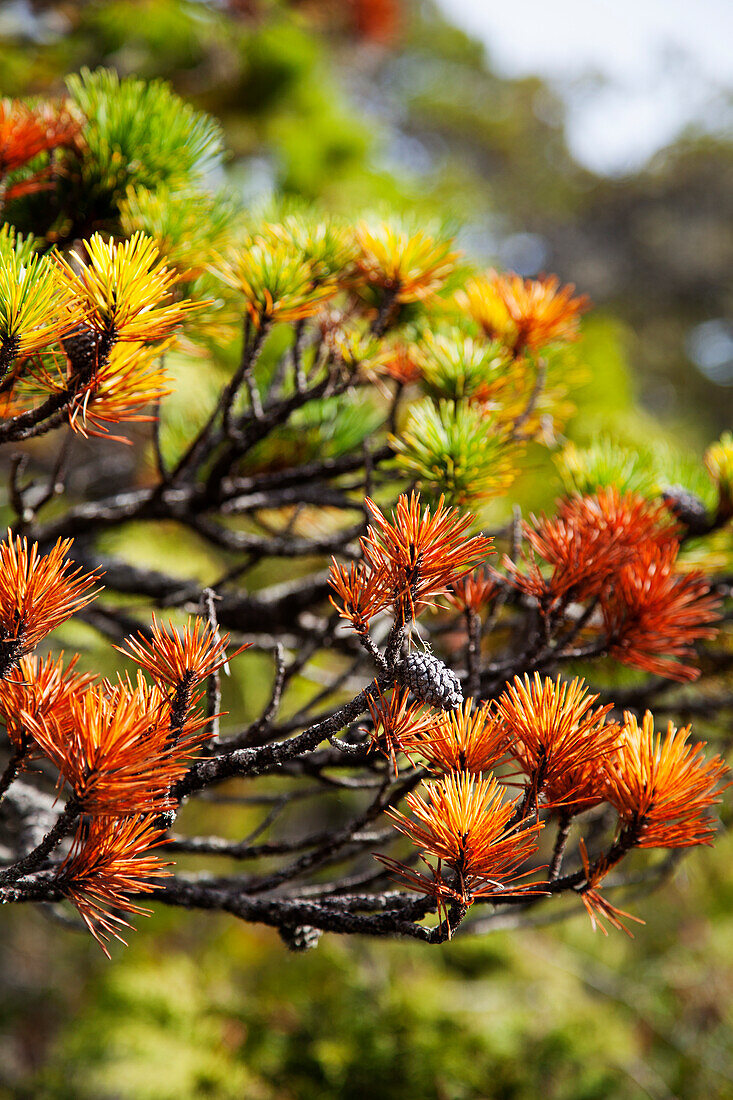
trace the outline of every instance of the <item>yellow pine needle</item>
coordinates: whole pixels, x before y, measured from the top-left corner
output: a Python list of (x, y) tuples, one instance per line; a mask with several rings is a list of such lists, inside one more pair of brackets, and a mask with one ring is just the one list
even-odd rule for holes
[(257, 326), (273, 321), (288, 322), (311, 316), (319, 309), (323, 302), (334, 295), (337, 288), (333, 281), (316, 282), (311, 265), (284, 243), (278, 241), (271, 243), (256, 243), (249, 248), (237, 250), (226, 258), (218, 256), (210, 269), (214, 275), (243, 295), (253, 323)]
[(381, 287), (393, 294), (396, 302), (413, 302), (427, 300), (440, 288), (451, 273), (460, 254), (451, 250), (452, 240), (440, 241), (421, 230), (412, 232), (403, 227), (386, 223), (375, 226), (360, 221), (355, 230), (355, 239), (359, 250), (355, 262), (356, 275), (367, 284)]
[(46, 258), (34, 255), (24, 260), (14, 251), (0, 252), (0, 340), (4, 346), (12, 345), (14, 356), (32, 354), (58, 340), (80, 317), (73, 318), (65, 307), (65, 294), (53, 267)]
[(172, 289), (180, 277), (177, 272), (168, 268), (153, 240), (136, 232), (128, 241), (116, 242), (113, 237), (106, 241), (97, 233), (84, 243), (88, 256), (88, 264), (80, 263), (77, 271), (65, 258), (54, 257), (62, 282), (70, 294), (72, 311), (85, 313), (88, 322), (94, 329), (122, 341), (141, 342), (159, 341), (168, 338), (192, 310), (199, 308), (199, 304), (188, 301), (175, 302), (171, 300)]

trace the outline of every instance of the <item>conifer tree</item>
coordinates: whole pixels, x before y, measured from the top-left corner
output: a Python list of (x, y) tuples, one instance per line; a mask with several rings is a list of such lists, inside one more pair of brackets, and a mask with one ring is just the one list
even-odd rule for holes
[[(203, 183), (224, 151), (219, 127), (160, 84), (98, 71), (73, 76), (60, 103), (2, 102), (0, 113), (0, 379), (8, 532), (0, 548), (0, 717), (5, 727), (0, 902), (71, 904), (104, 949), (152, 902), (220, 911), (275, 927), (293, 950), (312, 945), (323, 931), (444, 941), (480, 913), (525, 912), (577, 894), (596, 927), (638, 920), (603, 896), (629, 885), (621, 864), (636, 849), (682, 849), (712, 842), (727, 769), (722, 757), (673, 724), (679, 712), (707, 717), (731, 711), (729, 520), (733, 517), (733, 440), (727, 433), (693, 466), (603, 439), (584, 451), (562, 442), (587, 299), (554, 276), (537, 279), (471, 268), (443, 227), (368, 216), (343, 220), (300, 209), (256, 217)], [(163, 555), (148, 563), (109, 554), (110, 537), (160, 523), (208, 551), (209, 579), (170, 574)], [(532, 477), (534, 455), (554, 454), (563, 489), (552, 514), (524, 518), (510, 506), (514, 483)], [(271, 667), (265, 705), (253, 719), (221, 711), (222, 673), (238, 677), (245, 699), (261, 697), (263, 658)], [(99, 634), (99, 647), (67, 658), (51, 636), (74, 616)], [(100, 455), (134, 442), (134, 458), (106, 484), (89, 469)], [(257, 817), (245, 835), (232, 835), (226, 808), (234, 799)], [(220, 812), (221, 836), (203, 830), (202, 796)], [(57, 795), (55, 824), (39, 827), (52, 792)], [(667, 873), (671, 863), (651, 858), (647, 882)], [(102, 652), (118, 669), (105, 677), (93, 662)], [(705, 692), (674, 690), (704, 677)]]

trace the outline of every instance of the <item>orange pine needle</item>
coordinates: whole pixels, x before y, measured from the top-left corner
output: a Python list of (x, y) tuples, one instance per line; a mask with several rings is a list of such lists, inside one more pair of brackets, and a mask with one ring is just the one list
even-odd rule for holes
[(620, 730), (615, 723), (606, 724), (605, 718), (612, 707), (608, 705), (592, 710), (598, 695), (590, 695), (584, 682), (578, 679), (568, 682), (540, 678), (536, 672), (532, 679), (515, 677), (513, 684), (506, 689), (497, 702), (498, 714), (504, 725), (508, 751), (530, 781), (530, 789), (535, 802), (542, 794), (550, 805), (568, 807), (574, 813), (605, 800), (603, 762), (615, 752)]
[(635, 493), (620, 494), (613, 486), (591, 495), (574, 497), (559, 503), (557, 515), (551, 518), (542, 516), (524, 524), (524, 534), (535, 554), (552, 567), (552, 575), (545, 579), (537, 566), (523, 574), (508, 557), (504, 561), (515, 585), (545, 603), (564, 598), (592, 599), (604, 589), (621, 568), (634, 559), (641, 545), (648, 544), (658, 546), (676, 544), (677, 529), (665, 504), (654, 505)]
[(469, 611), (478, 612), (484, 610), (499, 592), (500, 587), (496, 580), (490, 576), (486, 568), (480, 568), (453, 583), (447, 597), (448, 602), (461, 611)]
[[(380, 856), (379, 860), (420, 891), (435, 896), (436, 876), (442, 877), (441, 865), (445, 862), (450, 870), (447, 896), (457, 896), (467, 905), (478, 897), (488, 897), (500, 894), (519, 877), (516, 870), (537, 850), (540, 825), (508, 824), (516, 810), (516, 801), (503, 802), (503, 790), (495, 778), (479, 779), (464, 773), (449, 775), (437, 781), (425, 783), (426, 798), (413, 791), (405, 800), (417, 820), (411, 819), (396, 810), (387, 810), (397, 829), (409, 838), (424, 856), (439, 860), (438, 868), (430, 867), (434, 878), (428, 880), (410, 869)], [(532, 892), (533, 886), (527, 886), (522, 891)]]
[(371, 619), (386, 608), (390, 601), (391, 594), (383, 577), (362, 563), (358, 564), (352, 563), (347, 567), (340, 564), (333, 557), (329, 573), (329, 583), (339, 601), (332, 596), (328, 599), (342, 618), (349, 622), (355, 631), (362, 634), (368, 631)]
[(469, 280), (464, 289), (456, 296), (459, 303), (483, 329), (487, 336), (499, 339), (506, 343), (518, 357), (527, 347), (531, 352), (556, 341), (573, 341), (578, 337), (579, 315), (589, 307), (588, 296), (573, 297), (575, 288), (572, 284), (560, 288), (560, 280), (555, 276), (536, 279), (525, 279), (515, 274), (500, 275), (492, 271), (486, 276)]
[(406, 744), (412, 745), (414, 741), (429, 731), (435, 721), (435, 716), (418, 703), (409, 702), (410, 690), (394, 688), (388, 700), (378, 686), (377, 691), (377, 700), (369, 697), (367, 701), (373, 724), (371, 744), (390, 759), (395, 775), (397, 770), (396, 757), (398, 751), (403, 751)]
[(49, 654), (43, 662), (37, 655), (28, 655), (21, 658), (19, 663), (4, 679), (0, 679), (0, 716), (5, 724), (9, 738), (16, 748), (25, 748), (30, 739), (21, 717), (23, 712), (29, 712), (39, 717), (46, 717), (52, 712), (61, 716), (61, 722), (68, 720), (70, 699), (86, 689), (95, 679), (93, 674), (76, 672), (75, 668), (79, 655), (75, 655), (64, 670), (62, 652), (57, 658)]
[(725, 786), (718, 786), (729, 770), (718, 754), (706, 761), (702, 751), (705, 743), (689, 744), (690, 726), (678, 730), (670, 721), (665, 735), (655, 733), (653, 715), (647, 710), (640, 726), (635, 716), (627, 712), (617, 752), (606, 761), (606, 798), (615, 808), (626, 831), (633, 839), (634, 846), (642, 848), (678, 848), (710, 843), (716, 828), (708, 810), (720, 801), (719, 796)]
[(477, 705), (470, 697), (456, 710), (440, 712), (425, 729), (409, 730), (402, 740), (403, 750), (410, 755), (414, 753), (423, 758), (430, 769), (439, 772), (466, 772), (475, 776), (495, 768), (504, 756), (506, 748), (506, 732), (493, 711), (492, 703), (487, 702)]
[(385, 374), (404, 386), (412, 384), (420, 380), (423, 376), (421, 360), (414, 344), (399, 340), (383, 350), (372, 360), (371, 365), (377, 375)]
[(715, 637), (717, 629), (709, 624), (717, 621), (721, 600), (711, 590), (703, 575), (698, 571), (681, 574), (675, 572), (677, 543), (659, 547), (648, 543), (638, 548), (635, 558), (621, 570), (612, 590), (602, 595), (601, 608), (610, 654), (621, 662), (670, 679), (680, 681), (697, 679), (701, 672), (693, 665), (683, 663), (686, 658), (693, 657), (695, 640)]
[(454, 268), (460, 253), (451, 250), (452, 241), (439, 241), (421, 231), (413, 232), (386, 224), (375, 226), (362, 222), (356, 226), (355, 237), (358, 250), (354, 263), (355, 280), (388, 292), (394, 302), (402, 303), (424, 301), (435, 295)]
[(87, 927), (109, 959), (108, 944), (111, 936), (126, 944), (120, 929), (133, 927), (119, 913), (150, 916), (151, 911), (132, 902), (128, 895), (152, 892), (158, 879), (171, 874), (159, 857), (150, 853), (151, 849), (165, 842), (162, 838), (165, 831), (157, 826), (155, 815), (136, 815), (124, 818), (97, 817), (89, 821), (80, 822), (68, 856), (57, 872), (56, 883), (77, 909)]
[(431, 597), (445, 592), (448, 586), (483, 561), (492, 550), (492, 540), (482, 535), (467, 536), (474, 519), (470, 513), (460, 514), (457, 508), (445, 508), (442, 495), (433, 514), (428, 506), (421, 514), (419, 494), (414, 492), (409, 497), (405, 494), (400, 495), (390, 523), (371, 498), (365, 501), (374, 521), (361, 543), (363, 555), (376, 574), (384, 578), (395, 602), (404, 606), (406, 602), (411, 610)]
[(604, 858), (599, 859), (591, 868), (585, 843), (581, 837), (579, 848), (586, 882), (579, 892), (583, 903), (590, 919), (593, 930), (599, 929), (606, 937), (608, 933), (602, 919), (607, 920), (611, 926), (633, 938), (633, 934), (624, 924), (622, 918), (641, 924), (646, 924), (642, 919), (614, 906), (600, 895), (595, 888), (601, 882), (613, 865)]
[(172, 784), (183, 775), (195, 751), (207, 736), (204, 719), (185, 723), (175, 737), (171, 738), (171, 704), (158, 686), (150, 687), (140, 677), (135, 688), (123, 681), (115, 685), (103, 684), (69, 699), (68, 714), (35, 715), (25, 711), (20, 715), (25, 726), (71, 787), (86, 814), (115, 816), (165, 810), (172, 805), (169, 792)]
[(241, 645), (228, 659), (225, 651), (229, 641), (229, 633), (220, 638), (213, 632), (209, 623), (199, 618), (189, 617), (182, 632), (178, 632), (170, 621), (166, 630), (152, 614), (152, 637), (149, 642), (143, 634), (126, 639), (125, 646), (115, 646), (123, 655), (130, 657), (149, 672), (159, 684), (175, 687), (185, 682), (193, 686), (201, 683), (225, 664), (249, 648), (252, 643)]
[(28, 391), (30, 382), (35, 391), (44, 394), (68, 393), (70, 381), (74, 380), (73, 395), (69, 408), (69, 423), (73, 431), (83, 436), (100, 435), (128, 444), (130, 439), (108, 435), (108, 424), (148, 421), (156, 418), (141, 411), (170, 394), (170, 379), (166, 371), (163, 356), (173, 341), (151, 346), (133, 343), (113, 345), (109, 356), (102, 356), (88, 379), (81, 381), (70, 360), (61, 358), (54, 353), (47, 360), (37, 357), (24, 361), (24, 392)]
[(6, 541), (0, 544), (0, 639), (4, 651), (1, 663), (6, 669), (8, 660), (14, 665), (20, 656), (32, 650), (40, 640), (96, 597), (99, 591), (89, 591), (99, 575), (85, 574), (66, 557), (74, 540), (59, 540), (47, 555), (41, 555), (37, 542), (29, 546), (26, 538), (15, 537), (9, 529)]
[(1, 99), (0, 104), (0, 178), (26, 164), (41, 153), (71, 143), (79, 132), (80, 125), (63, 106), (44, 105), (38, 108), (31, 108), (20, 100)]

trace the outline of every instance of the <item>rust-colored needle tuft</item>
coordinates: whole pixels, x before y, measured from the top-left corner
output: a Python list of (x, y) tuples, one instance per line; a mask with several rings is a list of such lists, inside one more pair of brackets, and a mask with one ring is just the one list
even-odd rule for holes
[[(405, 801), (414, 815), (412, 819), (395, 810), (387, 811), (397, 829), (406, 835), (425, 857), (438, 860), (437, 867), (428, 864), (432, 873), (429, 878), (387, 857), (377, 858), (420, 892), (446, 900), (457, 899), (468, 905), (476, 898), (501, 894), (520, 877), (516, 871), (537, 850), (539, 825), (508, 825), (516, 810), (516, 801), (504, 801), (503, 789), (495, 778), (479, 779), (465, 773), (449, 775), (437, 781), (424, 783), (426, 796), (410, 792)], [(518, 892), (533, 892), (533, 886), (524, 886)], [(447, 865), (447, 874), (441, 867)]]
[[(41, 153), (70, 144), (75, 138), (80, 128), (79, 122), (62, 106), (56, 107), (50, 104), (32, 108), (19, 100), (1, 99), (0, 104), (0, 178), (27, 164)], [(27, 191), (17, 190), (8, 197), (17, 197)]]
[(633, 933), (624, 925), (624, 920), (631, 920), (639, 924), (646, 924), (642, 919), (612, 905), (596, 889), (613, 865), (604, 857), (600, 858), (591, 866), (584, 840), (581, 838), (579, 847), (586, 883), (579, 891), (583, 903), (590, 919), (593, 930), (599, 929), (605, 936), (609, 935), (603, 921), (607, 920), (611, 926), (633, 938)]
[(387, 580), (395, 601), (404, 601), (412, 607), (446, 591), (447, 587), (482, 562), (492, 550), (492, 540), (482, 535), (468, 536), (474, 518), (468, 513), (460, 513), (457, 509), (446, 508), (442, 496), (433, 513), (428, 506), (421, 511), (420, 495), (413, 492), (409, 497), (405, 494), (400, 496), (390, 523), (373, 501), (367, 498), (366, 503), (374, 521), (362, 543), (363, 555), (373, 570)]
[(604, 722), (611, 705), (593, 709), (598, 697), (590, 694), (582, 680), (567, 681), (543, 679), (536, 672), (533, 678), (515, 679), (498, 700), (497, 709), (506, 731), (508, 751), (530, 781), (531, 798), (534, 802), (542, 795), (552, 806), (571, 806), (576, 813), (604, 799), (604, 760), (615, 751), (619, 733), (618, 725)]
[(38, 717), (47, 718), (52, 712), (60, 717), (62, 722), (68, 721), (70, 700), (85, 690), (96, 679), (92, 674), (76, 672), (75, 668), (78, 658), (77, 653), (64, 670), (62, 652), (57, 658), (49, 654), (43, 662), (37, 655), (28, 655), (21, 658), (19, 663), (4, 679), (0, 679), (0, 717), (5, 724), (9, 738), (16, 748), (30, 748), (34, 744), (27, 731), (21, 717), (23, 712), (29, 712)]
[(475, 776), (494, 769), (504, 757), (506, 748), (506, 732), (493, 711), (492, 704), (486, 702), (478, 705), (469, 697), (462, 705), (451, 711), (442, 711), (426, 729), (410, 731), (403, 738), (403, 747), (408, 754), (421, 756), (431, 769), (440, 772), (466, 772)]
[(187, 723), (171, 738), (171, 703), (159, 687), (149, 687), (141, 678), (135, 687), (124, 681), (115, 685), (103, 684), (69, 699), (68, 715), (52, 712), (46, 716), (23, 712), (21, 717), (26, 727), (72, 788), (84, 811), (96, 815), (123, 815), (139, 812), (154, 812), (168, 809), (172, 804), (170, 788), (190, 764), (192, 755), (207, 735), (202, 731), (203, 719)]
[(330, 595), (330, 601), (341, 617), (351, 624), (352, 629), (358, 633), (365, 634), (368, 630), (371, 619), (386, 608), (392, 597), (385, 578), (362, 563), (351, 563), (347, 568), (333, 558), (329, 574), (329, 582), (334, 591), (336, 599)]
[(697, 640), (715, 637), (717, 630), (715, 626), (721, 601), (711, 590), (703, 575), (697, 571), (681, 574), (675, 571), (677, 545), (658, 546), (647, 544), (640, 547), (633, 561), (622, 569), (612, 590), (602, 596), (601, 606), (610, 654), (621, 662), (667, 678), (681, 681), (697, 679), (700, 673), (696, 666), (685, 662), (694, 655), (694, 644)]
[(647, 710), (640, 726), (635, 716), (627, 712), (617, 753), (607, 761), (606, 798), (618, 811), (627, 845), (642, 848), (676, 848), (710, 843), (715, 833), (715, 823), (710, 814), (711, 807), (717, 803), (724, 787), (720, 785), (729, 770), (718, 754), (706, 760), (702, 751), (705, 743), (689, 744), (690, 726), (678, 730), (670, 721), (666, 734), (655, 733), (653, 715)]
[(137, 638), (129, 637), (123, 647), (115, 647), (125, 655), (131, 657), (144, 668), (161, 684), (176, 686), (184, 680), (198, 685), (230, 659), (245, 651), (252, 643), (244, 644), (227, 658), (226, 649), (229, 639), (229, 634), (219, 637), (213, 632), (209, 624), (202, 619), (189, 617), (182, 632), (178, 632), (170, 621), (167, 631), (153, 614), (152, 637), (149, 642), (141, 633)]
[(489, 575), (486, 568), (479, 568), (453, 583), (447, 598), (449, 603), (461, 611), (479, 612), (487, 608), (494, 598), (500, 591), (500, 587), (496, 579)]
[(536, 565), (523, 573), (507, 558), (505, 563), (516, 585), (547, 604), (562, 598), (591, 599), (603, 591), (618, 571), (634, 559), (640, 546), (676, 545), (677, 528), (664, 504), (654, 505), (635, 493), (619, 494), (614, 486), (590, 495), (573, 497), (559, 504), (557, 514), (551, 518), (544, 516), (524, 524), (524, 534), (534, 553), (553, 569), (546, 579)]
[(74, 540), (59, 540), (47, 555), (41, 555), (37, 542), (29, 545), (27, 539), (14, 536), (8, 529), (7, 540), (0, 545), (0, 676), (4, 674), (17, 663), (18, 658), (31, 650), (49, 633), (94, 599), (98, 593), (91, 588), (98, 578), (97, 574), (85, 574), (67, 558)]
[(151, 911), (132, 902), (129, 896), (154, 891), (157, 879), (170, 874), (159, 857), (151, 853), (151, 849), (162, 843), (163, 830), (157, 826), (155, 815), (135, 815), (127, 818), (98, 817), (79, 824), (69, 855), (59, 869), (57, 877), (58, 886), (74, 905), (92, 934), (109, 958), (108, 944), (111, 936), (126, 944), (120, 930), (133, 927), (119, 914), (150, 915)]
[(396, 773), (396, 754), (407, 746), (411, 746), (431, 729), (435, 721), (435, 716), (418, 703), (409, 703), (410, 691), (395, 687), (388, 699), (377, 686), (377, 699), (369, 697), (367, 701), (373, 724), (371, 739), (372, 745), (388, 757)]
[(482, 328), (488, 337), (500, 339), (508, 345), (518, 357), (526, 348), (533, 352), (550, 343), (571, 341), (577, 338), (579, 317), (588, 307), (589, 302), (587, 296), (573, 297), (575, 287), (571, 284), (560, 288), (560, 280), (555, 276), (532, 280), (511, 273), (504, 275), (491, 272), (486, 276), (471, 279), (457, 296), (459, 303)]

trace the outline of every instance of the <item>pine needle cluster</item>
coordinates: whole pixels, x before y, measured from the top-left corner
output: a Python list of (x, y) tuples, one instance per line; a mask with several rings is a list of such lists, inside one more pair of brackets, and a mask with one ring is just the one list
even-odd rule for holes
[[(57, 821), (29, 854), (1, 843), (0, 901), (70, 902), (105, 950), (143, 909), (140, 896), (189, 908), (219, 909), (276, 927), (291, 944), (325, 931), (392, 934), (441, 943), (483, 905), (533, 907), (563, 892), (579, 899), (597, 928), (636, 920), (602, 896), (620, 882), (618, 867), (632, 850), (708, 845), (727, 772), (723, 757), (669, 722), (660, 734), (654, 716), (683, 703), (697, 710), (713, 738), (731, 704), (729, 521), (733, 518), (733, 439), (728, 432), (699, 460), (666, 448), (600, 437), (586, 447), (559, 441), (570, 411), (573, 371), (582, 357), (586, 297), (554, 276), (531, 279), (465, 264), (446, 226), (390, 217), (339, 218), (290, 207), (256, 218), (229, 191), (207, 191), (207, 174), (223, 154), (220, 127), (162, 85), (99, 71), (68, 78), (68, 96), (47, 104), (0, 103), (0, 443), (9, 444), (7, 504), (13, 526), (0, 546), (0, 718), (8, 734), (0, 790), (17, 812), (56, 791)], [(222, 837), (173, 831), (185, 802), (227, 782), (231, 804), (268, 809), (251, 828), (234, 814)], [(48, 636), (75, 616), (112, 643), (126, 665), (106, 679), (85, 666), (88, 655), (46, 651)], [(235, 683), (246, 699), (268, 696), (258, 717), (221, 726), (221, 681), (233, 659), (252, 646), (262, 651)], [(549, 467), (548, 450), (559, 471), (563, 494), (551, 512), (525, 518), (506, 498)], [(256, 863), (248, 875), (175, 870), (176, 854)], [(161, 522), (147, 565), (135, 556), (138, 531)], [(201, 557), (201, 576), (183, 578), (165, 559), (172, 540), (193, 574)], [(289, 809), (323, 795), (314, 831)], [(693, 697), (664, 694), (703, 676), (706, 689)], [(175, 619), (141, 614), (151, 600)], [(269, 684), (260, 683), (265, 660), (275, 663)], [(123, 464), (117, 442), (133, 444)]]

